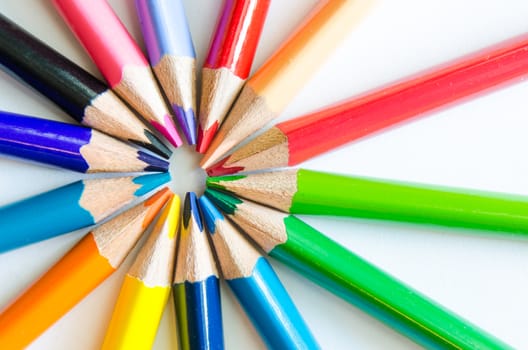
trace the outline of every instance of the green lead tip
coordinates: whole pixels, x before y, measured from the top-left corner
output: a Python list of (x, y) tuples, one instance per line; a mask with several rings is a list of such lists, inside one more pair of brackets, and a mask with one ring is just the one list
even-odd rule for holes
[(230, 182), (245, 178), (246, 178), (246, 175), (229, 175), (231, 176), (226, 176), (208, 177), (206, 181), (206, 184), (208, 188), (216, 188), (225, 190), (224, 186), (219, 183), (224, 182)]
[(218, 207), (224, 212), (229, 215), (234, 214), (237, 208), (237, 205), (243, 203), (243, 201), (231, 195), (209, 188), (204, 193), (210, 201)]

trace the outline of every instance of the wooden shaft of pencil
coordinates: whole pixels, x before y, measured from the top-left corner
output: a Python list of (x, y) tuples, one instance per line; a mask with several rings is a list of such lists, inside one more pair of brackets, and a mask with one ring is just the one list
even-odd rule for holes
[(177, 120), (189, 144), (196, 144), (195, 91), (195, 52), (182, 0), (136, 0), (135, 3), (143, 35), (153, 70), (173, 110)]
[(273, 209), (243, 200), (215, 191), (207, 190), (206, 195), (231, 219), (266, 251), (271, 255), (311, 280), (393, 328), (426, 348), (487, 349), (510, 349), (510, 347), (494, 337), (453, 313), (381, 270), (292, 215), (284, 214)]
[(0, 111), (0, 153), (80, 172), (88, 173), (99, 172), (137, 172), (152, 171), (156, 172), (168, 170), (168, 162), (136, 149), (111, 137), (94, 130), (84, 127), (12, 113)]
[(124, 140), (129, 140), (154, 151), (168, 158), (170, 151), (126, 106), (108, 87), (82, 68), (11, 21), (0, 14), (0, 63), (55, 103), (77, 121), (94, 128)]
[(4, 252), (78, 229), (92, 225), (104, 219), (133, 200), (157, 188), (170, 180), (168, 173), (161, 174), (101, 179), (83, 180), (4, 206), (0, 208), (0, 252)]
[(220, 293), (216, 263), (202, 221), (198, 206), (197, 198), (194, 193), (190, 192), (185, 196), (182, 218), (182, 227), (173, 282), (173, 293), (179, 333), (180, 345), (181, 349), (205, 349), (217, 346), (224, 347)]
[(180, 146), (182, 143), (146, 58), (110, 6), (105, 0), (92, 0), (88, 2), (81, 0), (53, 0), (55, 6), (95, 63), (113, 90), (132, 106), (176, 147)]
[(278, 116), (287, 105), (316, 72), (318, 68), (335, 49), (361, 19), (374, 2), (370, 0), (333, 0), (329, 1), (321, 1), (307, 18), (282, 45), (246, 83), (223, 124), (213, 140), (200, 165), (204, 168), (208, 168), (239, 143), (270, 121)]
[(430, 224), (528, 234), (528, 197), (510, 194), (488, 192), (423, 184), (416, 184), (390, 180), (332, 174), (308, 170), (300, 169), (257, 174), (245, 176), (219, 177), (209, 179), (210, 186), (225, 189), (245, 198), (259, 202), (289, 213), (345, 216)]
[(176, 244), (176, 236), (179, 222), (180, 200), (178, 196), (173, 196), (166, 205), (153, 231), (145, 244), (141, 249), (132, 266), (125, 277), (103, 342), (102, 349), (151, 349), (153, 345), (161, 318), (170, 294)]
[(269, 263), (242, 235), (233, 225), (229, 223), (207, 197), (201, 196), (200, 201), (201, 209), (209, 232), (211, 236), (223, 275), (236, 296), (269, 348), (274, 349), (318, 349), (319, 347), (311, 332), (278, 277)]
[(56, 264), (35, 283), (0, 314), (0, 343), (7, 349), (20, 349), (25, 347), (66, 313), (116, 270), (136, 243), (142, 233), (168, 198), (166, 190), (162, 190), (157, 195), (147, 202), (139, 205), (122, 214), (91, 232), (75, 246)]
[(320, 154), (349, 142), (434, 110), (439, 107), (447, 106), (464, 98), (490, 89), (504, 86), (505, 82), (514, 82), (528, 73), (528, 34), (524, 34), (413, 76), (357, 97), (354, 97), (312, 113), (280, 123), (222, 161), (211, 172), (218, 175), (242, 171), (249, 171), (295, 165)]
[(206, 151), (216, 132), (237, 96), (249, 74), (269, 7), (271, 0), (226, 0), (219, 15), (217, 25), (209, 47), (209, 51), (202, 70), (202, 87), (200, 111), (199, 138), (197, 150), (202, 154)]

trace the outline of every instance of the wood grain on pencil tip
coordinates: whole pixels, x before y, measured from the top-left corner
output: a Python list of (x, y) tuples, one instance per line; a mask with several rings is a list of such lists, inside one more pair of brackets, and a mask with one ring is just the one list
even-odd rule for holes
[(23, 115), (0, 111), (0, 154), (4, 154), (85, 173), (102, 172), (142, 172), (146, 171), (163, 172), (168, 171), (168, 162), (136, 149), (111, 137), (89, 128), (38, 118)]
[(208, 198), (201, 196), (200, 203), (203, 215), (212, 239), (222, 272), (223, 276), (250, 318), (269, 349), (320, 349), (311, 332), (278, 277), (269, 263), (241, 234), (234, 226), (224, 219), (223, 215), (217, 210)]
[(290, 213), (357, 217), (366, 218), (430, 224), (507, 232), (511, 233), (528, 234), (528, 197), (512, 194), (498, 193), (422, 184), (415, 184), (392, 180), (334, 174), (302, 169), (253, 174), (246, 176), (236, 175), (212, 178), (208, 178), (208, 186), (229, 191), (238, 195)]
[(144, 195), (169, 181), (171, 176), (167, 173), (145, 175), (134, 177), (122, 177), (103, 179), (95, 179), (78, 181), (8, 205), (0, 207), (0, 253), (92, 225), (104, 219), (136, 198)]
[(249, 74), (270, 4), (270, 0), (226, 0), (219, 15), (216, 28), (212, 38), (208, 54), (202, 69), (202, 87), (200, 111), (197, 152), (205, 153), (217, 130), (241, 89)]
[(135, 3), (143, 35), (153, 70), (165, 93), (171, 105), (177, 120), (189, 144), (196, 145), (196, 123), (195, 112), (196, 108), (195, 79), (195, 52), (182, 0), (136, 0)]
[(209, 175), (223, 175), (243, 171), (248, 171), (296, 165), (308, 159), (357, 139), (374, 133), (415, 117), (422, 116), (440, 107), (463, 101), (465, 97), (503, 86), (507, 82), (512, 83), (517, 81), (528, 73), (528, 35), (524, 34), (454, 60), (450, 62), (359, 96), (353, 97), (311, 113), (278, 124), (208, 169)]
[(292, 215), (285, 214), (270, 208), (225, 194), (208, 188), (205, 195), (220, 208), (263, 249), (275, 258), (319, 285), (361, 309), (426, 348), (487, 349), (512, 349), (508, 345), (434, 302), (347, 249)]
[(220, 128), (201, 161), (200, 166), (205, 169), (218, 161), (223, 156), (243, 140), (270, 121), (278, 116), (293, 98), (304, 86), (326, 59), (344, 39), (372, 5), (375, 0), (333, 0), (320, 2), (308, 17), (284, 43), (246, 83), (224, 122)]
[(93, 60), (113, 90), (133, 107), (176, 147), (180, 146), (182, 143), (150, 67), (145, 57), (122, 23), (105, 0), (52, 0), (56, 7)]
[(180, 349), (196, 349), (223, 348), (224, 344), (220, 294), (217, 267), (199, 211), (197, 196), (190, 191), (185, 197), (182, 218), (182, 226), (173, 283), (173, 294), (177, 318)]
[(0, 63), (38, 91), (55, 103), (73, 118), (83, 124), (124, 140), (128, 140), (151, 150), (168, 158), (171, 152), (128, 108), (107, 86), (82, 68), (16, 24), (0, 14)]
[(58, 320), (100, 284), (118, 268), (135, 245), (142, 233), (147, 227), (170, 196), (169, 189), (164, 189), (145, 202), (132, 208), (90, 232), (39, 279), (0, 313), (0, 343), (4, 349), (23, 349)]
[(177, 231), (180, 219), (180, 200), (178, 195), (171, 196), (163, 210), (153, 231), (139, 253), (124, 279), (102, 346), (102, 350), (133, 349), (151, 349), (154, 342), (164, 309), (170, 294), (177, 236)]

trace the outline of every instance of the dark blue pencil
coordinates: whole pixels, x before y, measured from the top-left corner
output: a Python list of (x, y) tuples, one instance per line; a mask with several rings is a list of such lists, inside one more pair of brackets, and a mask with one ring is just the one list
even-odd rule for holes
[(319, 347), (311, 332), (285, 289), (269, 263), (240, 233), (233, 225), (229, 223), (210, 201), (203, 195), (200, 199), (200, 204), (206, 225), (212, 239), (222, 272), (223, 276), (250, 318), (266, 344), (271, 349), (318, 349)]
[(85, 173), (100, 172), (134, 172), (155, 171), (164, 172), (168, 170), (168, 162), (136, 149), (111, 137), (90, 128), (12, 113), (0, 111), (0, 153)]
[(198, 201), (196, 195), (192, 192), (186, 194), (184, 203), (181, 233), (177, 255), (176, 267), (173, 288), (173, 293), (179, 330), (180, 348), (185, 350), (194, 349), (224, 349), (220, 294), (217, 269), (211, 248), (208, 241), (198, 209)]
[(144, 195), (169, 181), (171, 176), (167, 173), (160, 174), (102, 179), (82, 180), (14, 203), (0, 208), (0, 253), (75, 230), (93, 225), (107, 217), (136, 198)]

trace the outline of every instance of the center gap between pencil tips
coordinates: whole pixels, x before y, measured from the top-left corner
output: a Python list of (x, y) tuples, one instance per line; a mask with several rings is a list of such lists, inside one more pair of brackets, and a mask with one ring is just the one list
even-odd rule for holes
[(179, 195), (183, 198), (187, 192), (194, 192), (198, 195), (202, 195), (205, 189), (206, 173), (203, 169), (199, 167), (199, 162), (202, 156), (202, 155), (196, 152), (194, 146), (184, 145), (176, 149), (175, 149), (170, 159), (169, 171), (170, 171), (172, 179), (169, 186), (173, 192)]

